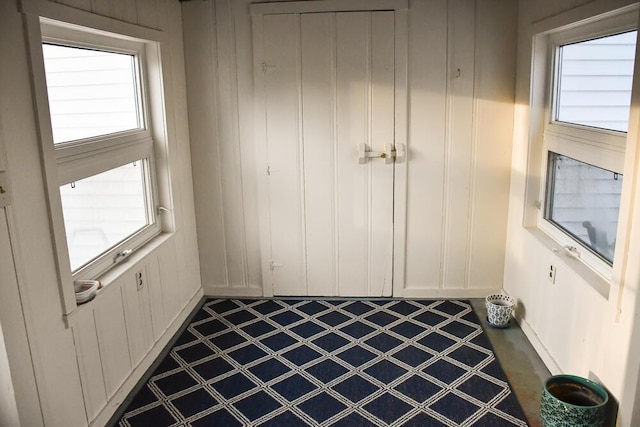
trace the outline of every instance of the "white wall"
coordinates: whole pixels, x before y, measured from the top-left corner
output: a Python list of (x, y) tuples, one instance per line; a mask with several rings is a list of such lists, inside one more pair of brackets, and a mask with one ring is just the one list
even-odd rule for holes
[[(398, 296), (477, 296), (502, 287), (512, 129), (516, 20), (516, 2), (507, 0), (411, 0), (408, 14), (409, 48), (408, 186), (405, 248), (396, 248), (397, 268), (404, 272), (404, 283), (394, 283), (394, 293)], [(228, 295), (262, 295), (261, 262), (268, 262), (268, 254), (260, 254), (258, 220), (262, 213), (258, 205), (256, 159), (253, 123), (254, 103), (251, 22), (248, 9), (250, 0), (210, 0), (183, 3), (189, 110), (201, 271), (205, 293)], [(406, 262), (401, 258), (406, 248)], [(457, 68), (462, 71), (456, 80)]]
[[(517, 79), (516, 90), (516, 107), (504, 287), (518, 302), (518, 317), (525, 332), (553, 373), (569, 373), (599, 379), (620, 403), (620, 426), (638, 425), (640, 420), (631, 418), (636, 403), (640, 349), (638, 343), (639, 330), (636, 318), (638, 306), (638, 244), (640, 236), (636, 223), (638, 219), (637, 193), (627, 199), (631, 201), (629, 223), (623, 219), (620, 226), (627, 231), (627, 249), (620, 252), (629, 260), (620, 273), (616, 274), (607, 296), (597, 291), (590, 279), (593, 275), (580, 270), (579, 263), (571, 259), (534, 228), (525, 228), (524, 224), (532, 225), (527, 212), (534, 211), (540, 172), (535, 159), (541, 155), (535, 137), (530, 144), (530, 137), (539, 131), (530, 119), (538, 113), (529, 108), (531, 99), (532, 51), (533, 35), (542, 30), (563, 26), (575, 20), (585, 19), (632, 3), (627, 1), (524, 1), (519, 2)], [(625, 191), (637, 192), (638, 174), (637, 150), (638, 90), (637, 86), (634, 91), (625, 169)], [(555, 285), (546, 278), (551, 263), (557, 267)]]
[[(161, 128), (166, 144), (158, 154), (164, 169), (160, 181), (162, 197), (172, 211), (169, 233), (152, 245), (153, 250), (141, 250), (139, 255), (117, 268), (104, 282), (109, 285), (95, 300), (72, 311), (68, 326), (63, 318), (64, 310), (60, 288), (72, 283), (57, 283), (56, 253), (51, 231), (37, 124), (34, 112), (34, 96), (23, 17), (19, 10), (19, 1), (0, 1), (0, 119), (7, 164), (0, 164), (0, 170), (6, 168), (12, 184), (13, 202), (0, 219), (2, 266), (0, 273), (0, 317), (21, 425), (34, 426), (42, 425), (71, 427), (87, 425), (97, 413), (94, 425), (103, 425), (198, 301), (201, 295), (192, 189), (180, 3), (174, 0), (149, 0), (96, 2), (89, 0), (67, 0), (56, 3), (43, 0), (23, 0), (22, 5), (31, 17), (38, 15), (114, 31), (145, 31), (142, 27), (158, 30), (163, 34), (161, 67), (164, 86), (164, 92), (155, 94), (162, 100), (167, 122)], [(139, 269), (145, 271), (148, 287), (136, 294), (133, 273)], [(95, 351), (112, 351), (114, 342), (118, 343), (119, 358), (105, 355), (104, 361), (93, 358)], [(101, 383), (87, 373), (87, 363), (95, 369), (91, 373), (105, 373)], [(104, 399), (95, 400), (89, 391), (103, 388)], [(80, 334), (93, 336), (93, 343), (81, 342)], [(5, 267), (4, 260), (10, 263), (12, 257), (15, 269)], [(84, 321), (95, 312), (96, 323)]]

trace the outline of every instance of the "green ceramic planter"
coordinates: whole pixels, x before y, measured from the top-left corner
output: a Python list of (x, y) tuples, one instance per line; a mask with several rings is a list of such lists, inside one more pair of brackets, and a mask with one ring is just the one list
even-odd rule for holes
[(557, 375), (549, 378), (544, 384), (541, 403), (541, 417), (544, 427), (600, 427), (604, 426), (605, 407), (608, 401), (608, 393), (598, 384), (590, 380), (581, 377), (570, 375)]

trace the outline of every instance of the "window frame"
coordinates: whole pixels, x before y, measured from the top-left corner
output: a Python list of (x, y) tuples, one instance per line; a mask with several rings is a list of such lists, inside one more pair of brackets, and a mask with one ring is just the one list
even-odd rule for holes
[[(621, 33), (638, 30), (637, 9), (634, 9), (586, 23), (579, 22), (546, 35), (546, 55), (547, 67), (544, 79), (546, 88), (545, 93), (542, 133), (542, 149), (540, 161), (541, 168), (536, 220), (536, 226), (543, 232), (565, 249), (566, 254), (576, 259), (610, 283), (614, 280), (614, 267), (620, 260), (614, 255), (614, 265), (611, 265), (585, 245), (546, 218), (549, 187), (548, 165), (550, 151), (585, 163), (623, 175), (628, 132), (623, 132), (560, 121), (556, 121), (558, 83), (559, 77), (559, 48), (565, 45)], [(618, 221), (617, 242), (622, 244), (620, 224)], [(622, 202), (619, 213), (622, 217)], [(638, 72), (634, 64), (634, 75)]]
[[(59, 221), (52, 226), (62, 227), (64, 243), (57, 239), (59, 268), (68, 268), (72, 280), (97, 278), (118, 264), (124, 259), (117, 260), (117, 255), (129, 250), (133, 253), (163, 231), (158, 213), (159, 199), (156, 168), (155, 144), (152, 135), (152, 115), (150, 109), (147, 53), (147, 46), (144, 41), (131, 39), (125, 36), (74, 26), (44, 19), (40, 19), (41, 36), (40, 45), (40, 52), (42, 56), (42, 44), (47, 43), (71, 47), (86, 48), (133, 55), (137, 84), (138, 105), (140, 128), (54, 144), (52, 134), (50, 138), (42, 138), (42, 143), (52, 145), (57, 173), (57, 187), (49, 190), (50, 198), (52, 192), (57, 194), (58, 199), (54, 205), (60, 206), (60, 219), (63, 215), (59, 190), (60, 186), (131, 163), (142, 160), (144, 169), (145, 202), (149, 224), (99, 255), (75, 271), (71, 271), (68, 248), (64, 231), (64, 222)], [(51, 127), (51, 116), (47, 107), (47, 114), (41, 116), (45, 126)], [(48, 107), (48, 96), (45, 92), (45, 99)], [(46, 91), (46, 79), (42, 76), (44, 82)], [(44, 57), (42, 64), (44, 73)]]

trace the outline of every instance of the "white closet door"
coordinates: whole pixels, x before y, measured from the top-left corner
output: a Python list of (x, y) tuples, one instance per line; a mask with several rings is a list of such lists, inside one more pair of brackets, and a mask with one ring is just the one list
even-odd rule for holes
[(394, 145), (394, 12), (346, 12), (267, 15), (263, 16), (262, 61), (255, 61), (261, 65), (264, 91), (268, 177), (270, 254), (265, 257), (271, 268), (274, 295), (378, 296), (391, 295), (393, 248), (393, 190), (394, 164), (379, 158), (371, 158), (362, 164), (358, 159), (358, 147), (363, 144), (371, 151), (383, 152), (386, 145)]

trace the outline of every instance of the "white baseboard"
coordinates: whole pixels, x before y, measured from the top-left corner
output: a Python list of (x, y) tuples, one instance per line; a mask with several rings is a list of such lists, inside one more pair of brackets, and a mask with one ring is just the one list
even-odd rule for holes
[[(430, 299), (445, 298), (458, 299), (483, 298), (490, 294), (501, 292), (501, 288), (471, 289), (433, 289), (407, 288), (402, 290), (402, 294), (392, 296), (396, 298), (421, 298)], [(263, 288), (241, 287), (229, 287), (210, 285), (203, 285), (204, 296), (217, 297), (264, 297)]]
[(463, 289), (432, 289), (410, 288), (406, 288), (402, 290), (402, 294), (395, 297), (410, 298), (444, 299), (459, 299), (484, 298), (488, 295), (501, 292), (500, 288)]
[(189, 316), (202, 300), (203, 294), (202, 289), (198, 289), (158, 340), (147, 354), (114, 394), (104, 407), (89, 425), (97, 427), (105, 426), (129, 394), (162, 352), (166, 346)]
[(233, 287), (221, 287), (209, 285), (203, 285), (203, 290), (204, 296), (217, 297), (263, 297), (263, 292), (262, 288)]
[(520, 316), (516, 316), (515, 318), (523, 332), (552, 375), (562, 374), (563, 372), (553, 357), (541, 341), (536, 333), (528, 322)]

